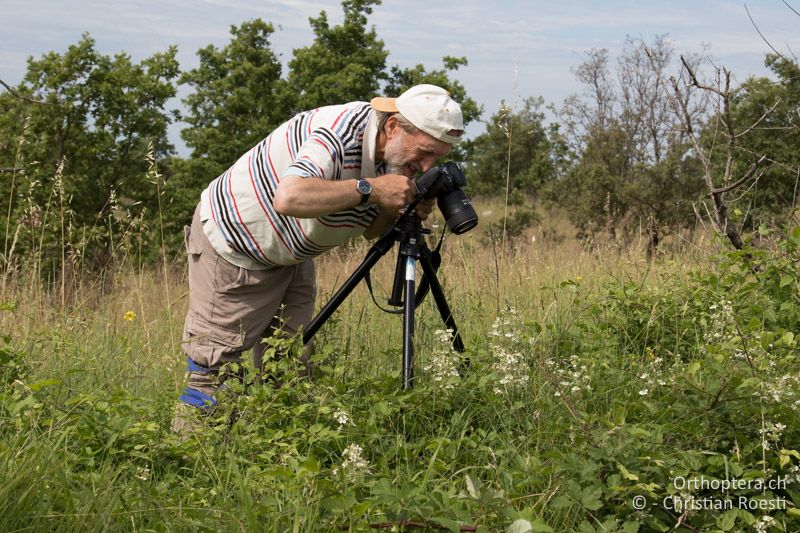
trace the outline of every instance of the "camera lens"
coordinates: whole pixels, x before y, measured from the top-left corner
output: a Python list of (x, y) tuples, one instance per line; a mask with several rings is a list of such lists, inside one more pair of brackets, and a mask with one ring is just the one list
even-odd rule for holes
[(465, 192), (459, 189), (455, 189), (449, 193), (438, 197), (438, 206), (443, 215), (450, 230), (455, 234), (462, 234), (470, 230), (476, 226), (478, 222), (478, 216)]

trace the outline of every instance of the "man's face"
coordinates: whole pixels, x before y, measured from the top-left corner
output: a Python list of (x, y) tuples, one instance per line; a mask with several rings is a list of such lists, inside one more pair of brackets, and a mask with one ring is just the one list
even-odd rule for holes
[(412, 179), (418, 174), (423, 173), (435, 165), (436, 161), (450, 152), (451, 145), (432, 137), (426, 133), (420, 131), (413, 133), (408, 133), (398, 124), (390, 118), (390, 122), (386, 127), (387, 140), (384, 149), (384, 160), (387, 165), (387, 173), (404, 175)]

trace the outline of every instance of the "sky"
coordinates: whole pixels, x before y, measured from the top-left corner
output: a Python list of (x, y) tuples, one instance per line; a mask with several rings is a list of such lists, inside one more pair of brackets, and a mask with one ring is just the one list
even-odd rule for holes
[[(422, 63), (427, 69), (441, 68), (442, 55), (466, 56), (469, 64), (453, 75), (465, 86), (467, 93), (484, 106), (484, 119), (490, 118), (504, 101), (513, 106), (528, 96), (542, 96), (546, 102), (559, 106), (568, 95), (582, 92), (572, 72), (591, 48), (606, 48), (614, 59), (628, 37), (652, 41), (656, 35), (666, 34), (677, 53), (705, 53), (718, 65), (730, 68), (739, 82), (751, 75), (769, 76), (762, 62), (770, 48), (758, 31), (782, 53), (800, 52), (800, 15), (800, 0), (753, 0), (746, 3), (728, 0), (592, 0), (517, 0), (386, 0), (369, 17), (389, 54), (387, 64), (407, 67)], [(229, 27), (259, 17), (276, 26), (271, 45), (286, 65), (294, 49), (309, 45), (314, 38), (307, 19), (325, 9), (332, 24), (342, 20), (340, 1), (325, 0), (0, 0), (0, 79), (14, 86), (25, 76), (27, 57), (38, 57), (49, 51), (62, 52), (88, 31), (100, 52), (111, 55), (125, 50), (137, 61), (177, 44), (181, 69), (188, 70), (198, 65), (196, 50), (210, 44), (223, 47), (230, 39)], [(179, 137), (180, 123), (170, 128), (170, 138), (182, 156), (188, 152)], [(475, 123), (466, 130), (469, 137), (479, 134), (485, 126)], [(184, 87), (170, 107), (181, 107), (180, 98), (188, 93)]]

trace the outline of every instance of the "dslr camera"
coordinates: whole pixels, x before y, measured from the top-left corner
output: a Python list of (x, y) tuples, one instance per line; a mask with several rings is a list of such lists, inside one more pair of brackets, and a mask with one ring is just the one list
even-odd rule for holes
[(431, 168), (416, 180), (417, 194), (417, 200), (426, 200), (436, 197), (438, 207), (445, 219), (448, 227), (454, 234), (462, 234), (474, 228), (478, 222), (478, 217), (466, 193), (462, 189), (467, 183), (466, 178), (460, 166), (454, 162), (448, 162), (442, 165)]

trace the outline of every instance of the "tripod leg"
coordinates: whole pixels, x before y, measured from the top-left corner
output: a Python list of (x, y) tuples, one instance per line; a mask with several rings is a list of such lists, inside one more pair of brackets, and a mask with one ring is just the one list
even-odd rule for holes
[(383, 256), (391, 249), (396, 239), (395, 232), (391, 232), (383, 237), (371, 247), (363, 261), (329, 301), (309, 323), (304, 329), (303, 340), (304, 345), (308, 343), (319, 329), (363, 278), (367, 275), (369, 271), (378, 261)]
[[(420, 262), (427, 281), (430, 285), (431, 292), (433, 296), (441, 317), (447, 328), (453, 330), (453, 347), (458, 353), (463, 353), (465, 349), (457, 326), (451, 312), (442, 288), (438, 280), (435, 269), (431, 261), (429, 249), (425, 248), (421, 253)], [(464, 364), (468, 366), (468, 362)]]
[(410, 256), (406, 258), (405, 281), (404, 307), (403, 320), (403, 346), (402, 379), (403, 389), (407, 390), (413, 387), (414, 359), (414, 339), (415, 283), (416, 259)]

